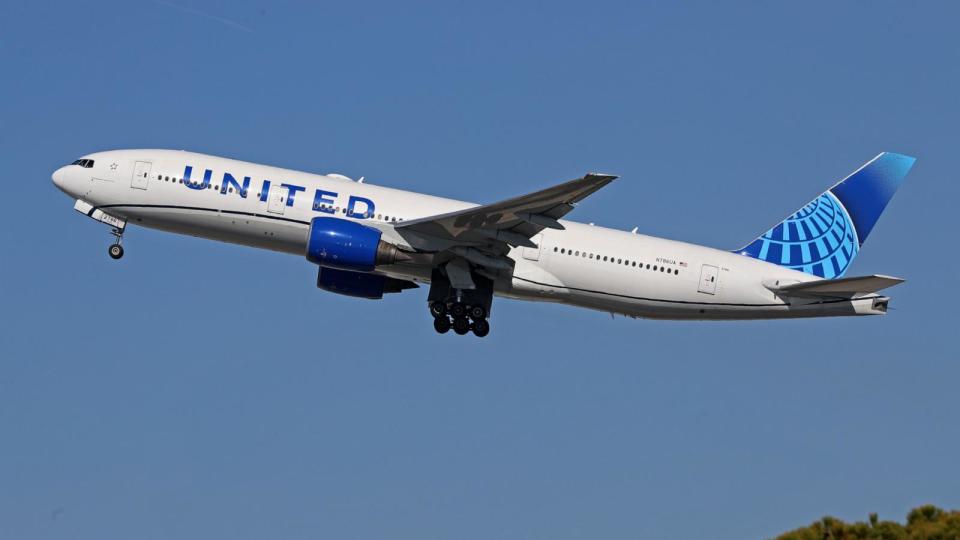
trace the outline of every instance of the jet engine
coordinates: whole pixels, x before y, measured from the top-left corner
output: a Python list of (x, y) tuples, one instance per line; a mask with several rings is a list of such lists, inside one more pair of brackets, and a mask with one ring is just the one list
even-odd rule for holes
[(371, 273), (356, 272), (330, 268), (320, 267), (316, 286), (320, 289), (335, 293), (354, 297), (370, 299), (381, 299), (385, 293), (397, 293), (407, 289), (415, 288), (419, 286), (412, 282)]
[(312, 220), (308, 236), (306, 258), (310, 261), (323, 267), (360, 272), (371, 272), (378, 266), (391, 264), (408, 258), (397, 247), (381, 240), (381, 231), (355, 222), (337, 218), (317, 217)]

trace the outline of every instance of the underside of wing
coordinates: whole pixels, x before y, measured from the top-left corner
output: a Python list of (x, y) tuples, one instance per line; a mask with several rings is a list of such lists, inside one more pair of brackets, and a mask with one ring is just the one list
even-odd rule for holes
[(903, 283), (904, 279), (883, 275), (866, 276), (827, 280), (821, 280), (790, 284), (778, 287), (770, 287), (778, 294), (788, 296), (812, 298), (850, 298), (855, 296), (873, 293)]
[(466, 209), (450, 213), (413, 220), (397, 225), (396, 232), (402, 235), (433, 239), (444, 243), (446, 247), (455, 246), (478, 246), (497, 241), (516, 246), (534, 246), (530, 239), (545, 228), (563, 229), (558, 220), (572, 210), (575, 204), (614, 180), (616, 175), (592, 174), (536, 192), (495, 203)]

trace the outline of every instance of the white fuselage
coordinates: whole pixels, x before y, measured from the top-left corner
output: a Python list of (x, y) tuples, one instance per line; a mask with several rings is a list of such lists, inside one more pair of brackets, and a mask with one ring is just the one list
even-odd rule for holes
[[(357, 221), (383, 231), (384, 237), (402, 243), (392, 230), (397, 223), (472, 207), (476, 204), (355, 182), (339, 175), (317, 175), (190, 152), (165, 150), (119, 150), (90, 154), (94, 167), (67, 166), (57, 171), (53, 180), (63, 192), (131, 223), (157, 229), (304, 256), (309, 226), (313, 217), (328, 216)], [(546, 229), (533, 240), (540, 248), (515, 248), (507, 255), (516, 262), (512, 275), (495, 281), (495, 294), (520, 299), (558, 302), (635, 317), (670, 319), (739, 319), (881, 314), (885, 311), (874, 306), (879, 295), (868, 295), (852, 300), (802, 300), (780, 297), (764, 285), (793, 283), (819, 279), (814, 276), (722, 250), (562, 220), (563, 230)], [(429, 265), (405, 263), (377, 268), (377, 272), (401, 279), (429, 282), (432, 271)], [(190, 182), (202, 184), (209, 169), (209, 188), (196, 189), (182, 182), (187, 167), (191, 168)]]

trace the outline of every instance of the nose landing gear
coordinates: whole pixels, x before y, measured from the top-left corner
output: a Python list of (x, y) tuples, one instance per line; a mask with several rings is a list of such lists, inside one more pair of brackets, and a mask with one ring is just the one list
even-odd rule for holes
[(110, 257), (116, 260), (122, 258), (124, 252), (123, 247), (119, 244), (114, 244), (109, 246), (108, 253)]
[(115, 238), (115, 243), (109, 246), (108, 253), (112, 259), (117, 260), (123, 257), (124, 251), (122, 244), (123, 229), (113, 228), (111, 233)]
[(115, 242), (109, 246), (108, 251), (109, 256), (115, 260), (119, 259), (123, 256), (124, 252), (122, 245), (122, 239), (127, 221), (107, 213), (82, 199), (77, 199), (73, 208), (77, 211), (97, 221), (112, 226), (111, 235), (115, 237)]

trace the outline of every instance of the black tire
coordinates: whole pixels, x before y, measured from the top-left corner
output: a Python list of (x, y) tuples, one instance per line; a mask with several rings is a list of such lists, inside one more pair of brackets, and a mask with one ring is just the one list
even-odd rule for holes
[(476, 305), (469, 308), (469, 317), (475, 321), (481, 320), (486, 318), (487, 313), (483, 306)]
[(440, 301), (435, 301), (430, 304), (430, 310), (431, 314), (434, 318), (438, 318), (446, 316), (447, 312), (447, 307), (445, 303)]
[(123, 247), (119, 244), (112, 244), (108, 249), (108, 254), (112, 259), (117, 260), (123, 257), (124, 252)]
[(434, 318), (434, 328), (438, 333), (443, 334), (449, 331), (451, 327), (451, 323), (449, 318), (445, 316), (441, 317)]
[(456, 334), (460, 335), (464, 335), (470, 331), (471, 326), (469, 320), (465, 317), (458, 317), (453, 320), (453, 329)]
[(484, 337), (488, 335), (490, 330), (489, 322), (485, 319), (479, 319), (475, 320), (472, 326), (473, 333), (478, 337)]
[(459, 302), (455, 302), (452, 306), (450, 310), (451, 314), (455, 317), (463, 317), (466, 313), (466, 306)]

